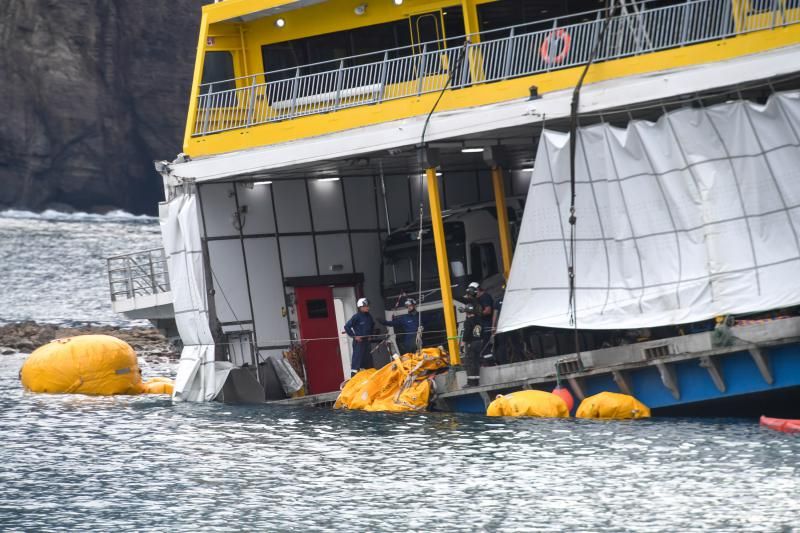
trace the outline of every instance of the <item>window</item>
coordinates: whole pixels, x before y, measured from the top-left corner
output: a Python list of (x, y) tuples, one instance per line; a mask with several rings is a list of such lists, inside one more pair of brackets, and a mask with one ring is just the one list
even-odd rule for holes
[[(356, 58), (352, 63), (359, 64), (377, 62), (383, 60), (383, 51), (390, 49), (409, 46), (411, 39), (408, 20), (402, 20), (345, 31), (331, 33), (262, 46), (262, 57), (264, 68), (267, 73), (299, 67), (314, 63), (332, 61), (328, 64), (318, 65), (309, 69), (302, 69), (301, 74), (321, 72), (338, 68), (336, 60), (350, 56), (368, 54), (366, 57)], [(268, 75), (269, 81), (290, 78), (296, 73), (290, 70)], [(390, 57), (410, 54), (409, 49), (390, 53)]]
[(440, 39), (442, 35), (441, 23), (443, 19), (448, 48), (463, 45), (464, 25), (463, 12), (461, 6), (451, 6), (442, 10), (386, 23), (277, 43), (262, 46), (262, 57), (264, 69), (270, 81), (291, 78), (296, 74), (290, 69), (316, 63), (328, 61), (332, 63), (301, 70), (301, 74), (321, 72), (338, 68), (336, 60), (351, 56), (364, 56), (356, 58), (345, 66), (350, 66), (383, 61), (385, 51), (392, 50), (389, 54), (390, 58), (403, 57), (411, 54), (412, 31), (419, 32), (419, 37), (415, 42)]
[(465, 27), (462, 6), (452, 6), (442, 10), (442, 16), (444, 23), (444, 30), (446, 38), (446, 42), (447, 48), (457, 48), (464, 44)]
[[(481, 33), (492, 32), (482, 36), (482, 40), (490, 40), (509, 36), (509, 31), (491, 31), (516, 25), (542, 21), (566, 15), (577, 14), (604, 8), (604, 0), (542, 0), (535, 2), (523, 0), (498, 0), (500, 1), (478, 5), (478, 12), (479, 26)], [(548, 29), (544, 26), (537, 27), (533, 27), (519, 29), (517, 33)], [(583, 17), (572, 17), (567, 23), (579, 22)]]
[(472, 244), (470, 250), (472, 271), (471, 272), (471, 280), (480, 282), (493, 275), (498, 273), (497, 259), (493, 243), (478, 243)]
[(327, 300), (323, 299), (316, 299), (314, 300), (307, 300), (306, 302), (307, 314), (309, 319), (320, 319), (329, 318)]
[(213, 86), (206, 87), (204, 92), (219, 92), (236, 88), (233, 79), (235, 77), (233, 56), (232, 52), (226, 51), (210, 51), (205, 53), (202, 76), (202, 85), (213, 83)]

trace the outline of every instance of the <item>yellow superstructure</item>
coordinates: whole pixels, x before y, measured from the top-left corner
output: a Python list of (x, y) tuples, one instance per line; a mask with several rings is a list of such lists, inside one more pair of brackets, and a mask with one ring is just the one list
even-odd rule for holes
[[(426, 114), (431, 108), (448, 77), (457, 74), (461, 35), (469, 35), (470, 46), (478, 46), (482, 37), (478, 14), (480, 6), (501, 0), (402, 0), (360, 1), (356, 0), (227, 0), (204, 7), (183, 151), (192, 156), (210, 155), (311, 137)], [(721, 0), (708, 7), (700, 0), (697, 8), (714, 9), (708, 24), (727, 24), (730, 28), (719, 35), (692, 40), (692, 27), (674, 29), (680, 43), (657, 46), (658, 35), (648, 36), (644, 52), (621, 53), (596, 64), (587, 76), (588, 83), (724, 60), (800, 43), (800, 10), (787, 0), (762, 8), (752, 0)], [(464, 58), (468, 81), (442, 99), (436, 111), (446, 111), (496, 103), (526, 97), (531, 86), (537, 87), (540, 94), (573, 87), (583, 67), (580, 61), (571, 66), (557, 58), (541, 63), (548, 68), (542, 72), (521, 71), (491, 78), (491, 55), (502, 53), (484, 39), (484, 47), (471, 49)], [(415, 63), (399, 58), (388, 67), (409, 71), (392, 79), (381, 78), (382, 56), (374, 52), (341, 65), (331, 64), (314, 68), (314, 58), (296, 58), (297, 80), (290, 69), (284, 69), (276, 81), (265, 61), (272, 48), (314, 37), (358, 30), (385, 32), (391, 23), (408, 30), (408, 56), (424, 58)], [(231, 82), (203, 85), (204, 68), (214, 52), (226, 54)], [(525, 42), (524, 49), (513, 54), (545, 59), (544, 40), (553, 40), (554, 32), (545, 31)], [(575, 55), (584, 31), (570, 20), (565, 30)], [(430, 54), (431, 44), (423, 44), (433, 36), (439, 42), (435, 57)], [(365, 78), (361, 85), (346, 76)], [(334, 50), (336, 58), (348, 55)], [(385, 50), (394, 48), (388, 39)], [(346, 106), (337, 104), (347, 98)]]

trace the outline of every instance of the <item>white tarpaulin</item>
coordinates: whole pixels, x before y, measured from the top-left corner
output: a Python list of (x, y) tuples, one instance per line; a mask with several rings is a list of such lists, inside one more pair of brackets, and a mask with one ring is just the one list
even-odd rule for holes
[(195, 194), (183, 194), (176, 197), (161, 208), (160, 219), (162, 235), (167, 256), (174, 310), (177, 327), (184, 345), (181, 355), (173, 395), (174, 401), (210, 401), (214, 399), (223, 385), (232, 365), (227, 362), (214, 362), (214, 343), (209, 324), (200, 232), (200, 222)]
[[(577, 201), (576, 278), (577, 324), (584, 329), (622, 329), (694, 322), (722, 314), (737, 314), (800, 305), (800, 92), (774, 94), (765, 105), (738, 101), (707, 108), (686, 108), (663, 115), (657, 122), (632, 121), (625, 130), (601, 124), (579, 129), (576, 160)], [(569, 134), (547, 131), (542, 135), (499, 325), (500, 332), (532, 325), (569, 328), (567, 262), (569, 247)]]

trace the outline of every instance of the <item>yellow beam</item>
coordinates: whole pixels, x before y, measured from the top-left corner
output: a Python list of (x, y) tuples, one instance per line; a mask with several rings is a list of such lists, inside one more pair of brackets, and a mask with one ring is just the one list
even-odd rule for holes
[(450, 365), (456, 365), (460, 363), (459, 345), (457, 337), (457, 329), (453, 301), (448, 259), (443, 224), (438, 181), (435, 168), (427, 168), (426, 170), (431, 218), (440, 284), (450, 360)]
[(202, 76), (209, 25), (207, 12), (203, 11), (200, 25), (200, 29), (196, 54), (195, 66), (193, 76), (193, 81), (190, 98), (187, 123), (185, 129), (183, 146), (185, 151), (188, 150), (192, 137), (198, 105), (198, 98)]
[(471, 42), (476, 43), (480, 42), (479, 27), (479, 23), (475, 0), (461, 0), (463, 14), (465, 27), (465, 32), (467, 35), (471, 35)]
[(503, 169), (498, 166), (494, 166), (491, 171), (497, 216), (500, 244), (503, 263), (503, 270), (504, 278), (507, 282), (509, 276), (511, 265), (513, 252), (511, 244), (508, 215), (505, 197), (503, 173)]

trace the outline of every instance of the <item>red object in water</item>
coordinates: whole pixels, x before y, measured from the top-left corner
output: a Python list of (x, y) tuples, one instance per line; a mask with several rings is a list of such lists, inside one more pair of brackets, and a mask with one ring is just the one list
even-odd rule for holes
[(568, 388), (558, 386), (553, 389), (552, 393), (558, 396), (563, 399), (567, 406), (569, 411), (573, 411), (572, 410), (574, 406), (574, 400)]
[(800, 420), (773, 418), (771, 418), (762, 415), (760, 419), (760, 424), (770, 429), (787, 433), (800, 433)]

